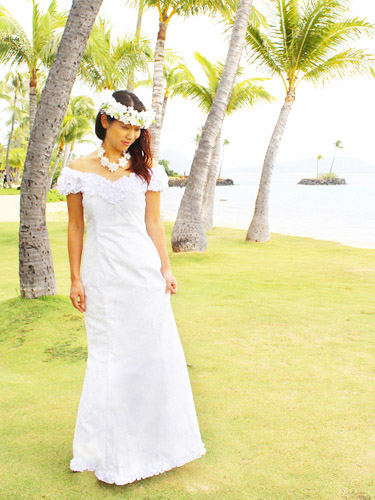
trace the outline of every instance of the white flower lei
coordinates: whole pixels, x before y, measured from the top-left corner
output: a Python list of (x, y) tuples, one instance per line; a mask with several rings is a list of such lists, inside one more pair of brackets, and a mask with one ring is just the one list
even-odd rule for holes
[(124, 168), (127, 164), (128, 160), (130, 160), (131, 156), (128, 152), (123, 151), (122, 156), (117, 162), (110, 162), (108, 158), (104, 156), (105, 152), (104, 148), (101, 145), (97, 150), (97, 154), (100, 160), (101, 165), (106, 168), (107, 168), (112, 172), (113, 172), (117, 171), (119, 167)]
[(108, 89), (104, 89), (100, 95), (101, 104), (100, 105), (100, 111), (126, 124), (137, 126), (141, 128), (148, 128), (155, 120), (155, 114), (153, 110), (140, 112), (134, 109), (133, 107), (124, 105), (117, 101), (113, 96), (113, 92)]

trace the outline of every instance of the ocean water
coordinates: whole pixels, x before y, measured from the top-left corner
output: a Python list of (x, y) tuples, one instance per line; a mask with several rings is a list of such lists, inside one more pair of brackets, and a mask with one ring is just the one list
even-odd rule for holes
[[(375, 174), (357, 174), (349, 173), (340, 175), (346, 179), (347, 185), (331, 186), (308, 186), (296, 184), (302, 177), (300, 173), (286, 173), (274, 175), (271, 186), (269, 220), (271, 232), (283, 234), (311, 237), (317, 239), (334, 241), (347, 245), (366, 248), (375, 248)], [(214, 225), (247, 229), (251, 221), (259, 183), (259, 174), (237, 174), (226, 175), (236, 183), (232, 186), (217, 186), (215, 194)], [(163, 192), (161, 199), (161, 209), (171, 221), (175, 218), (185, 188), (172, 187)]]

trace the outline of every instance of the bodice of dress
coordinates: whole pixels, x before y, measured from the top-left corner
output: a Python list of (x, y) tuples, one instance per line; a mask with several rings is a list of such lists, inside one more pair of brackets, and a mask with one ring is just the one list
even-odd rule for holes
[(137, 175), (133, 172), (128, 176), (124, 176), (114, 181), (111, 181), (98, 174), (87, 172), (83, 172), (66, 167), (62, 170), (57, 182), (57, 188), (60, 193), (64, 195), (80, 192), (99, 196), (106, 202), (114, 204), (124, 199), (130, 193), (144, 193), (147, 191), (164, 191), (168, 186), (168, 177), (163, 166), (158, 164), (151, 169), (151, 179), (148, 187), (145, 180)]
[(83, 196), (83, 203), (88, 230), (95, 218), (96, 225), (113, 226), (124, 224), (130, 228), (144, 226), (145, 204), (145, 191), (164, 191), (168, 186), (168, 177), (163, 166), (159, 164), (151, 169), (151, 179), (148, 187), (145, 180), (133, 172), (128, 176), (124, 176), (112, 182), (99, 174), (78, 171), (67, 167), (63, 169), (58, 179), (57, 186), (58, 191), (64, 195), (81, 192)]
[[(87, 228), (86, 239), (82, 265), (85, 282), (93, 281), (110, 284), (114, 282), (119, 275), (119, 267), (125, 262), (138, 263), (134, 267), (137, 274), (134, 278), (134, 283), (149, 283), (148, 277), (140, 281), (139, 274), (145, 270), (144, 276), (149, 277), (148, 267), (160, 269), (160, 258), (153, 242), (147, 232), (145, 221), (146, 191), (164, 191), (168, 186), (168, 177), (162, 165), (156, 165), (151, 172), (152, 177), (148, 186), (145, 180), (132, 173), (129, 177), (124, 176), (117, 180), (111, 181), (98, 174), (82, 172), (66, 167), (62, 170), (57, 183), (57, 190), (64, 195), (81, 192), (83, 196), (83, 204)], [(127, 276), (128, 283), (132, 282), (132, 278)]]

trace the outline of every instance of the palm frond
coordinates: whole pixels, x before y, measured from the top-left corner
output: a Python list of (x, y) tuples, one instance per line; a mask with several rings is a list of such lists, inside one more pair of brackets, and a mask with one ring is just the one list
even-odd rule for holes
[(283, 69), (274, 58), (274, 49), (273, 44), (266, 34), (261, 33), (260, 30), (252, 26), (249, 26), (247, 32), (246, 41), (248, 52), (248, 58), (251, 63), (255, 63), (262, 68), (269, 70), (273, 74), (277, 74), (282, 77)]
[(265, 79), (254, 78), (245, 80), (234, 85), (228, 105), (226, 113), (228, 116), (235, 111), (247, 107), (251, 107), (258, 103), (266, 101), (266, 102), (270, 102), (276, 99), (268, 93), (262, 86), (256, 84), (257, 81)]
[(303, 76), (300, 81), (304, 79), (317, 85), (320, 83), (324, 84), (333, 79), (341, 78), (358, 75), (366, 72), (370, 73), (371, 69), (371, 65), (375, 63), (375, 56), (360, 49), (348, 49), (332, 55), (333, 56), (317, 65)]
[(181, 96), (185, 98), (190, 98), (197, 101), (198, 105), (204, 112), (208, 112), (212, 104), (213, 98), (207, 88), (202, 85), (195, 82), (182, 82), (173, 86), (170, 95), (172, 96), (170, 97)]
[(311, 31), (305, 43), (304, 49), (301, 53), (299, 64), (301, 70), (306, 72), (316, 64), (320, 64), (332, 52), (352, 39), (359, 38), (364, 35), (373, 35), (375, 32), (375, 26), (360, 18), (352, 18), (339, 21), (326, 22), (324, 27), (317, 33), (318, 30)]
[(299, 10), (299, 5), (298, 0), (276, 0), (276, 10), (279, 22), (278, 25), (270, 26), (270, 36), (274, 41), (274, 51), (278, 57), (277, 58), (284, 61), (284, 66), (289, 69), (293, 64), (293, 48), (295, 41), (295, 37), (298, 27), (300, 19)]
[(0, 63), (20, 64), (24, 63), (30, 66), (30, 61), (32, 58), (32, 48), (27, 36), (21, 25), (17, 21), (3, 6), (0, 6)]

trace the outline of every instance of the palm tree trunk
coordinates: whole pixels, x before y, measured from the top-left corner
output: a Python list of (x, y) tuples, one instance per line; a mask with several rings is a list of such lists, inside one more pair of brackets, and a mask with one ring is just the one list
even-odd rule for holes
[[(140, 0), (139, 3), (138, 15), (136, 28), (135, 39), (136, 40), (138, 40), (140, 36), (143, 13), (144, 7), (144, 0)], [(132, 92), (134, 91), (135, 71), (133, 66), (130, 71), (129, 77), (128, 80), (127, 90), (128, 90)]]
[(68, 158), (66, 164), (69, 165), (71, 161), (73, 154), (74, 147), (75, 141), (73, 141), (70, 146), (70, 149)]
[(218, 175), (218, 178), (220, 178), (221, 174), (221, 172), (223, 164), (225, 148), (225, 143), (223, 143), (223, 148), (221, 158), (220, 167)]
[(36, 113), (37, 103), (37, 95), (36, 91), (37, 83), (37, 76), (36, 71), (33, 71), (33, 72), (30, 78), (29, 91), (29, 127), (30, 135), (34, 122)]
[(336, 153), (337, 147), (335, 146), (334, 150), (334, 154), (333, 158), (329, 172), (330, 174), (332, 171), (332, 170), (335, 160)]
[(187, 251), (204, 251), (207, 247), (207, 240), (201, 217), (201, 211), (204, 188), (205, 186), (210, 155), (215, 143), (217, 135), (222, 126), (243, 50), (252, 4), (252, 0), (240, 0), (237, 11), (225, 64), (219, 84), (212, 105), (208, 114), (192, 164), (188, 180), (173, 229), (172, 236), (172, 248), (174, 252)]
[(211, 160), (209, 166), (205, 189), (203, 199), (201, 214), (202, 222), (205, 229), (207, 231), (211, 230), (213, 226), (213, 218), (215, 195), (216, 181), (218, 176), (218, 172), (220, 164), (221, 142), (221, 130), (216, 139)]
[(20, 165), (18, 168), (17, 166), (16, 173), (14, 180), (15, 184), (18, 184), (20, 176), (20, 172), (21, 168)]
[[(47, 188), (48, 190), (51, 189), (53, 178), (60, 160), (64, 150), (64, 149), (63, 145), (62, 147), (60, 146), (53, 165), (50, 173), (49, 174), (47, 182), (48, 186)], [(67, 149), (65, 146), (65, 150)]]
[(261, 242), (266, 242), (270, 240), (270, 235), (268, 219), (269, 197), (271, 180), (272, 174), (280, 143), (284, 132), (288, 117), (295, 99), (294, 89), (289, 89), (274, 130), (267, 150), (264, 162), (258, 191), (253, 218), (249, 227), (246, 237), (246, 241)]
[(161, 120), (161, 127), (162, 127), (164, 120), (166, 110), (168, 99), (168, 95), (166, 92), (163, 99), (162, 113)]
[(65, 146), (63, 159), (62, 161), (62, 165), (61, 169), (65, 168), (65, 167), (67, 164), (70, 153), (70, 145), (66, 144), (68, 145)]
[(27, 298), (35, 298), (43, 296), (56, 294), (56, 284), (45, 216), (48, 173), (52, 151), (65, 113), (68, 105), (70, 95), (85, 48), (98, 12), (103, 0), (73, 0), (72, 5), (62, 38), (39, 103), (30, 137), (21, 187), (19, 243), (19, 268), (21, 296)]
[(152, 108), (155, 113), (155, 123), (150, 127), (151, 139), (151, 144), (152, 154), (155, 160), (159, 161), (160, 138), (162, 122), (162, 112), (164, 93), (164, 76), (163, 72), (164, 60), (164, 53), (167, 25), (166, 21), (167, 17), (163, 12), (163, 19), (159, 23), (159, 29), (154, 56), (153, 86), (152, 95)]
[[(9, 157), (11, 145), (12, 138), (14, 129), (15, 119), (15, 112), (13, 112), (10, 131), (8, 141), (6, 155), (6, 169), (7, 185), (10, 189), (12, 187), (10, 179), (10, 174)], [(14, 100), (14, 106), (16, 106), (16, 97)]]

